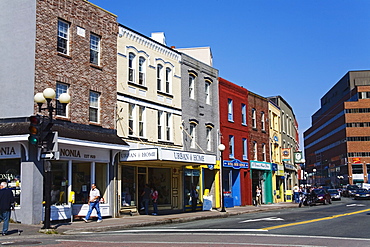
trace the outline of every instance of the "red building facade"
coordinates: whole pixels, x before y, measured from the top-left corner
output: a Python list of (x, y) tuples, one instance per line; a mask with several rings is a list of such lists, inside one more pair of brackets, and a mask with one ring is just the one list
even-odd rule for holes
[(251, 176), (250, 174), (248, 151), (249, 136), (248, 127), (248, 90), (222, 78), (219, 78), (219, 96), (220, 118), (220, 141), (227, 147), (223, 153), (223, 177), (222, 181), (224, 194), (225, 193), (233, 198), (233, 205), (252, 205), (252, 199)]

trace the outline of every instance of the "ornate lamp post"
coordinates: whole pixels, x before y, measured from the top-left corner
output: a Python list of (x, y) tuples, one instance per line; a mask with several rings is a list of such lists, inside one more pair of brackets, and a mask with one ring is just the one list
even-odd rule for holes
[(218, 148), (220, 152), (220, 165), (221, 177), (220, 175), (221, 179), (221, 190), (222, 196), (221, 194), (222, 198), (222, 207), (221, 212), (226, 212), (225, 205), (224, 192), (223, 175), (223, 152), (225, 149), (225, 145), (221, 143), (222, 144), (219, 144)]
[[(53, 113), (57, 108), (53, 106), (52, 101), (56, 95), (55, 91), (51, 88), (46, 88), (42, 93), (38, 93), (34, 96), (34, 100), (38, 105), (39, 109), (38, 110), (40, 113), (43, 109), (48, 111), (48, 118), (43, 118), (47, 120), (46, 121), (45, 125), (48, 126), (46, 130), (42, 130), (48, 132), (47, 134), (51, 133), (51, 128), (53, 121)], [(45, 209), (44, 224), (43, 229), (50, 229), (51, 204), (51, 189), (52, 181), (51, 166), (51, 162), (43, 159), (45, 182)], [(59, 97), (58, 101), (62, 104), (64, 110), (66, 106), (70, 101), (70, 95), (66, 93), (62, 93)], [(44, 103), (48, 103), (45, 108), (42, 107)], [(45, 148), (44, 146), (41, 146), (41, 150)], [(45, 150), (48, 151), (50, 150)]]

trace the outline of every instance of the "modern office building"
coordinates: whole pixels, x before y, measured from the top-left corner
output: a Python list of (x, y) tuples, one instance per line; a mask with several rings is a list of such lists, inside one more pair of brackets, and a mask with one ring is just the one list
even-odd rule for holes
[(321, 106), (319, 110), (312, 115), (312, 123), (310, 128), (304, 132), (304, 136), (306, 167), (311, 183), (319, 185), (338, 186), (347, 184), (366, 183), (369, 181), (370, 168), (370, 101), (370, 71), (366, 70), (364, 71), (350, 71), (343, 76), (321, 99)]

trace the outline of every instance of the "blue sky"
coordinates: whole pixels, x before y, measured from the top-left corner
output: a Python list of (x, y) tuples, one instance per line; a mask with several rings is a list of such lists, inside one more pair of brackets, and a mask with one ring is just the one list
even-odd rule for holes
[[(91, 2), (117, 15), (119, 23), (150, 37), (152, 32), (165, 32), (167, 45), (179, 48), (209, 46), (212, 50), (214, 67), (218, 69), (220, 76), (230, 81), (264, 97), (280, 95), (291, 105), (298, 120), (300, 135), (311, 125), (311, 115), (319, 109), (321, 97), (341, 78), (350, 70), (370, 70), (370, 0), (197, 0), (177, 1), (161, 0), (157, 1), (141, 0), (91, 0)], [(303, 142), (301, 138), (301, 147), (303, 150)]]

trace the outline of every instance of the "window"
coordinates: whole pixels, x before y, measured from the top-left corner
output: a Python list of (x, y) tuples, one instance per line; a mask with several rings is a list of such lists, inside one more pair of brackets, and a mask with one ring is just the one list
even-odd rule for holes
[(246, 118), (247, 120), (246, 111), (246, 106), (245, 104), (241, 104), (241, 108), (242, 120), (242, 125), (247, 125), (247, 123)]
[(195, 76), (191, 75), (189, 77), (189, 98), (191, 99), (195, 99)]
[(242, 155), (243, 159), (244, 160), (248, 160), (248, 150), (247, 146), (248, 148), (247, 139), (245, 138), (242, 139), (242, 143), (243, 157)]
[(140, 137), (144, 137), (145, 135), (144, 136), (145, 118), (145, 107), (141, 106), (139, 108), (139, 117), (138, 121), (139, 125), (139, 135)]
[(210, 127), (206, 127), (206, 147), (208, 151), (212, 151), (212, 128)]
[(140, 57), (139, 60), (139, 84), (141, 85), (145, 85), (145, 61), (146, 61), (144, 57)]
[(171, 140), (171, 117), (172, 117), (171, 113), (166, 113), (166, 121), (165, 125), (166, 123), (165, 129), (166, 127), (166, 140), (169, 141)]
[(266, 146), (264, 142), (262, 145), (262, 161), (266, 161)]
[(210, 89), (211, 83), (208, 81), (206, 81), (205, 84), (205, 95), (206, 99), (204, 100), (206, 100), (206, 104), (211, 104), (211, 100)]
[(170, 68), (166, 68), (166, 73), (165, 77), (166, 89), (165, 87), (166, 93), (170, 93), (171, 91), (171, 82), (170, 84), (171, 78), (171, 70)]
[(100, 63), (100, 37), (96, 35), (92, 34), (90, 36), (90, 63), (97, 65), (101, 64)]
[(253, 144), (253, 160), (258, 160), (257, 144), (258, 143), (254, 141)]
[(228, 121), (233, 121), (233, 101), (232, 99), (228, 99)]
[(257, 128), (256, 123), (256, 109), (253, 108), (252, 111), (252, 128)]
[(134, 133), (134, 125), (135, 109), (135, 105), (133, 104), (129, 104), (129, 132), (128, 130), (129, 135), (133, 135)]
[(229, 158), (232, 158), (233, 160), (234, 156), (234, 136), (230, 135), (229, 138)]
[(157, 90), (160, 91), (162, 90), (162, 78), (161, 80), (162, 76), (162, 72), (163, 66), (161, 65), (157, 65)]
[(163, 115), (163, 111), (158, 111), (157, 114), (157, 118), (158, 134), (158, 140), (161, 140), (162, 139), (163, 123), (162, 117)]
[(190, 146), (191, 148), (195, 148), (196, 146), (196, 142), (195, 137), (196, 139), (196, 133), (195, 128), (196, 130), (196, 124), (192, 123), (190, 125), (189, 134), (191, 138), (190, 142), (191, 140)]
[(58, 101), (59, 97), (62, 93), (67, 93), (68, 89), (68, 85), (61, 83), (57, 83), (56, 88), (56, 97), (57, 101), (56, 102), (56, 115), (60, 116), (67, 117), (67, 111), (66, 107), (65, 107)]
[(262, 131), (265, 131), (265, 113), (263, 112), (261, 112), (261, 127)]
[(58, 20), (58, 36), (57, 47), (57, 51), (63, 54), (64, 54), (68, 55), (69, 51), (69, 29), (70, 25), (66, 22), (61, 20)]
[(99, 121), (98, 116), (99, 118), (99, 93), (90, 91), (90, 95), (89, 100), (90, 104), (89, 111), (89, 121), (98, 123), (97, 122)]
[(134, 68), (135, 57), (136, 57), (134, 53), (129, 53), (128, 68), (129, 66), (128, 75), (128, 81), (131, 82), (135, 82), (135, 66)]

